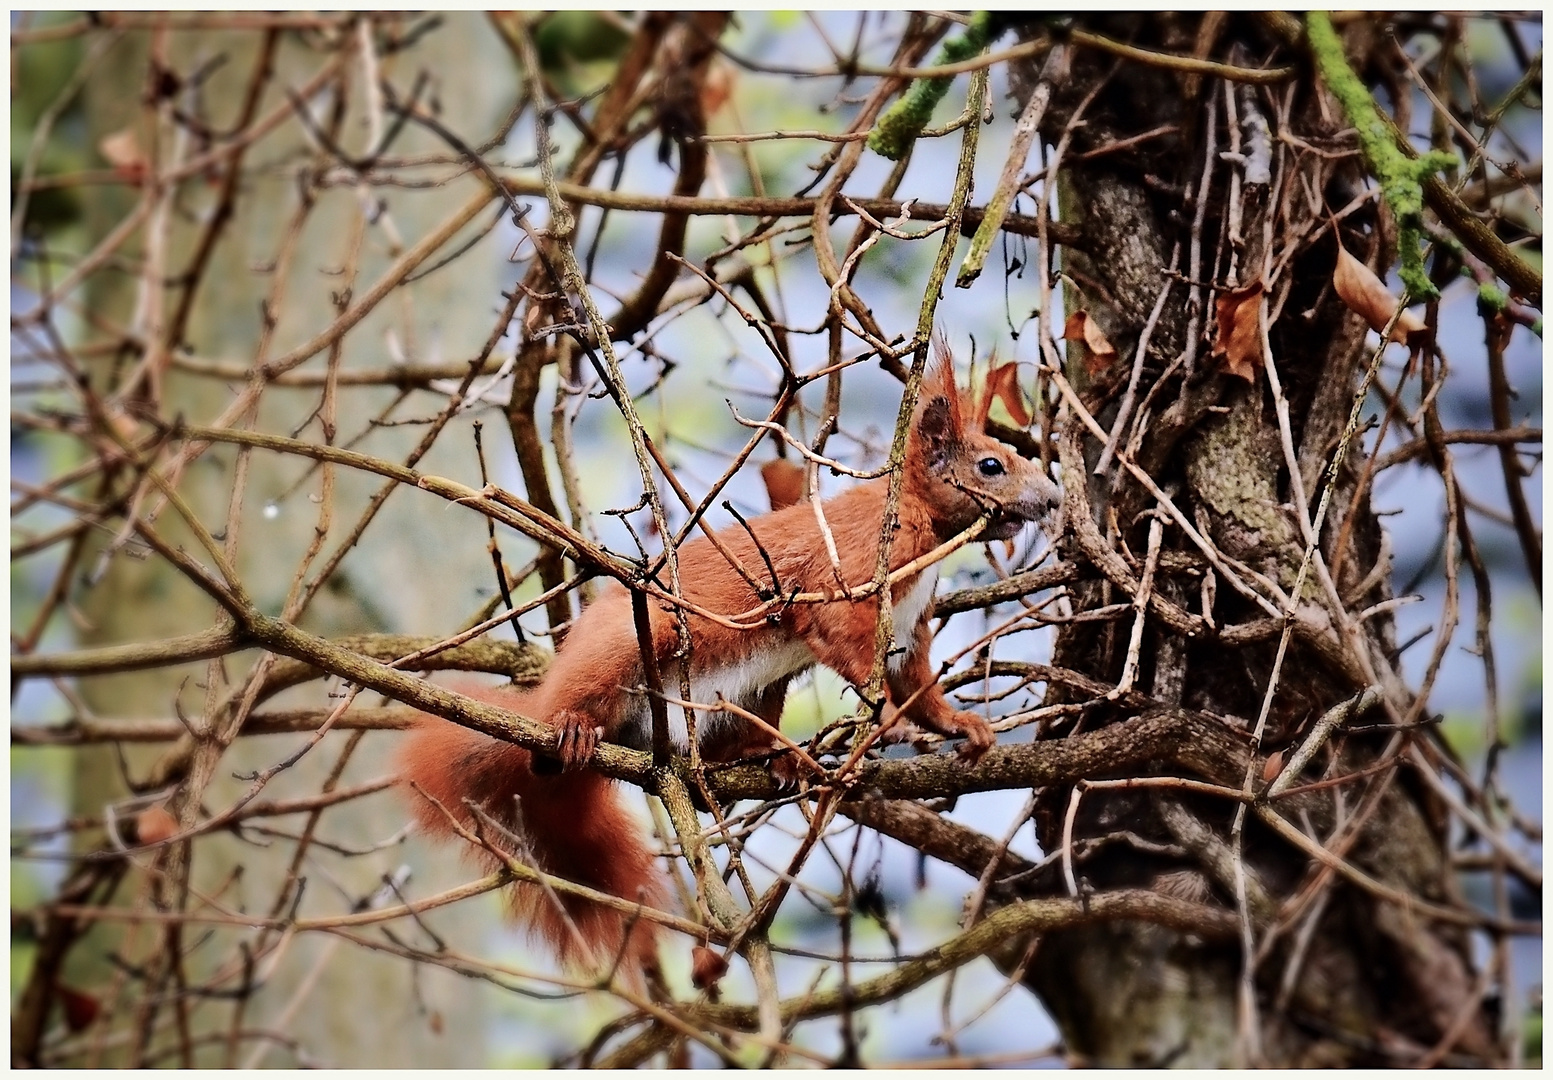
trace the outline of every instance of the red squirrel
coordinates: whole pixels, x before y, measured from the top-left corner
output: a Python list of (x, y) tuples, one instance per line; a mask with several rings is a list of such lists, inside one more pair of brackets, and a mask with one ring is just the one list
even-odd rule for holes
[[(475, 825), (472, 803), (512, 836), (486, 838), (498, 844), (521, 838), (523, 857), (542, 871), (623, 898), (659, 906), (665, 894), (647, 839), (622, 802), (613, 781), (583, 766), (601, 739), (644, 750), (651, 748), (652, 728), (629, 592), (613, 583), (577, 619), (540, 684), (529, 691), (493, 687), (466, 693), (558, 728), (560, 769), (520, 747), (428, 715), (413, 729), (401, 754), (401, 774), (467, 826)], [(858, 687), (870, 679), (878, 605), (872, 597), (844, 598), (812, 505), (805, 501), (719, 532), (719, 540), (758, 581), (775, 571), (781, 594), (830, 592), (835, 601), (789, 604), (776, 617), (742, 630), (689, 614), (691, 700), (702, 706), (726, 699), (778, 728), (788, 682), (818, 662)], [(990, 514), (980, 540), (1007, 539), (1057, 506), (1061, 490), (1039, 467), (983, 431), (992, 398), (1012, 386), (1013, 365), (993, 370), (980, 397), (960, 394), (947, 348), (939, 340), (906, 443), (897, 532), (889, 549), (892, 570), (910, 564)], [(931, 608), (939, 567), (932, 565), (892, 585), (892, 610), (897, 650), (887, 662), (887, 702), (907, 720), (946, 737), (963, 737), (962, 755), (973, 764), (996, 740), (985, 719), (947, 703), (929, 657)], [(551, 944), (564, 964), (593, 969), (618, 961), (629, 977), (656, 968), (654, 925), (599, 904), (521, 884), (514, 888), (513, 914)], [(821, 503), (844, 579), (853, 588), (873, 579), (889, 481), (883, 477), (859, 484)], [(731, 618), (759, 607), (762, 598), (704, 536), (679, 548), (679, 572), (685, 598), (702, 609)], [(769, 734), (733, 711), (697, 711), (697, 735), (704, 758), (724, 762), (781, 748)], [(678, 618), (665, 604), (653, 603), (648, 620), (665, 692), (678, 695)], [(445, 813), (424, 796), (410, 793), (416, 815), (429, 834), (456, 835)], [(670, 706), (671, 738), (680, 753), (689, 751), (683, 711)], [(773, 760), (779, 778), (797, 778), (790, 752)]]

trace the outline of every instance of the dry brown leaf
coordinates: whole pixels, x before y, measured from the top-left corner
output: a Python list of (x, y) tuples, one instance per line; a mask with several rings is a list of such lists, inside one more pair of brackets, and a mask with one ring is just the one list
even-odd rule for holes
[(735, 82), (735, 72), (731, 65), (723, 62), (715, 56), (709, 64), (701, 89), (701, 103), (704, 117), (710, 118), (724, 105), (732, 94)]
[(1217, 329), (1214, 356), (1224, 356), (1227, 371), (1252, 383), (1256, 382), (1256, 373), (1265, 363), (1262, 346), (1261, 305), (1263, 285), (1259, 280), (1249, 286), (1221, 293), (1215, 303)]
[(1284, 754), (1283, 750), (1277, 750), (1267, 758), (1262, 771), (1263, 782), (1270, 783), (1282, 772), (1284, 761)]
[(981, 417), (984, 422), (994, 400), (1001, 400), (1015, 424), (1022, 428), (1028, 427), (1032, 419), (1032, 415), (1026, 403), (1018, 381), (1018, 364), (1009, 363), (994, 367), (989, 373), (982, 391)]
[(148, 169), (148, 164), (134, 127), (127, 127), (103, 137), (98, 144), (99, 152), (121, 178), (132, 183), (140, 183), (145, 179)]
[(804, 499), (804, 468), (789, 459), (775, 458), (765, 463), (761, 468), (761, 475), (766, 487), (771, 509), (777, 511), (797, 504)]
[[(1334, 289), (1349, 308), (1364, 319), (1371, 329), (1379, 334), (1390, 322), (1397, 309), (1397, 298), (1393, 296), (1379, 277), (1355, 257), (1339, 241), (1337, 259), (1333, 274)], [(1391, 340), (1411, 345), (1415, 336), (1425, 331), (1425, 324), (1414, 314), (1404, 310), (1392, 330)]]
[(1072, 313), (1067, 318), (1062, 336), (1064, 340), (1082, 340), (1090, 353), (1087, 366), (1091, 374), (1096, 374), (1112, 364), (1116, 358), (1116, 351), (1094, 319), (1083, 309)]
[(707, 946), (698, 945), (692, 948), (692, 960), (691, 979), (693, 987), (702, 990), (714, 987), (728, 971), (728, 963), (725, 958)]
[(56, 988), (66, 1025), (71, 1032), (78, 1032), (90, 1027), (101, 1011), (101, 1003), (96, 996), (59, 984)]
[(168, 810), (159, 806), (153, 806), (141, 812), (136, 819), (136, 838), (139, 844), (144, 845), (156, 844), (175, 836), (178, 831), (177, 821)]

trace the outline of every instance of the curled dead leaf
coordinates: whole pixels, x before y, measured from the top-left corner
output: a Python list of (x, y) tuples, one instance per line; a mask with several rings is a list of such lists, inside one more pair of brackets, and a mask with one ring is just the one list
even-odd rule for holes
[(1261, 305), (1263, 286), (1259, 279), (1250, 285), (1221, 293), (1215, 301), (1217, 331), (1213, 354), (1224, 357), (1225, 367), (1229, 372), (1254, 384), (1256, 373), (1265, 363), (1262, 344)]
[(709, 64), (701, 89), (701, 104), (704, 116), (710, 118), (724, 105), (732, 94), (735, 82), (735, 72), (731, 65), (724, 62), (718, 57), (714, 57)]
[(160, 806), (153, 806), (141, 812), (135, 819), (135, 833), (137, 842), (142, 845), (149, 845), (162, 842), (176, 835), (178, 831), (177, 821), (169, 811)]
[(101, 1011), (101, 1003), (96, 996), (59, 984), (56, 989), (66, 1025), (71, 1032), (78, 1032), (90, 1027)]
[[(1339, 241), (1337, 259), (1333, 274), (1333, 287), (1348, 308), (1364, 319), (1371, 329), (1380, 334), (1390, 322), (1397, 311), (1398, 302), (1378, 276), (1355, 257)], [(1390, 340), (1411, 345), (1417, 344), (1416, 337), (1424, 333), (1426, 328), (1422, 320), (1404, 309), (1393, 328)]]
[(1001, 400), (1014, 423), (1020, 427), (1028, 427), (1033, 418), (1018, 382), (1018, 365), (1013, 363), (994, 366), (990, 371), (982, 390), (978, 408), (979, 415), (984, 422), (993, 401)]
[(698, 945), (692, 948), (691, 982), (697, 990), (705, 990), (716, 985), (728, 971), (728, 961), (714, 950), (706, 946)]
[(804, 499), (804, 468), (797, 463), (785, 458), (775, 458), (765, 463), (761, 468), (761, 475), (766, 487), (771, 509), (777, 511), (797, 504)]
[(546, 314), (541, 304), (535, 303), (530, 303), (525, 312), (523, 320), (524, 340), (536, 339), (540, 326), (545, 322)]
[(1064, 325), (1063, 340), (1081, 340), (1089, 351), (1088, 368), (1092, 375), (1098, 373), (1111, 365), (1116, 360), (1116, 351), (1094, 319), (1090, 317), (1086, 310), (1078, 310), (1069, 315)]
[(1283, 750), (1276, 750), (1267, 758), (1262, 771), (1263, 782), (1270, 783), (1281, 773), (1284, 763), (1284, 754)]

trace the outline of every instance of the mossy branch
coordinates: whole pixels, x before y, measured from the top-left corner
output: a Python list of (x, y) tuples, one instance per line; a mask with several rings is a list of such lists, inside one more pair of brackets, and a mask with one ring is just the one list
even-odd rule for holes
[(1423, 182), (1434, 173), (1457, 162), (1453, 154), (1435, 150), (1413, 159), (1398, 147), (1371, 94), (1346, 61), (1341, 41), (1327, 12), (1313, 11), (1307, 13), (1307, 39), (1323, 80), (1342, 105), (1349, 120), (1357, 130), (1366, 159), (1381, 184), (1384, 199), (1397, 220), (1399, 229), (1400, 278), (1411, 294), (1419, 298), (1439, 296), (1423, 265)]
[[(947, 92), (952, 79), (948, 77), (917, 79), (904, 95), (881, 116), (868, 139), (868, 147), (890, 160), (899, 160), (908, 153), (916, 139), (929, 123), (935, 108)], [(992, 41), (992, 18), (990, 12), (982, 11), (975, 14), (964, 33), (945, 41), (933, 65), (941, 66), (970, 60), (982, 52)]]

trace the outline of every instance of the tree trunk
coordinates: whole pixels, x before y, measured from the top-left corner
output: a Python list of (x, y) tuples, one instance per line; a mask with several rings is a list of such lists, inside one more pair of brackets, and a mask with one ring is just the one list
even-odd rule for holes
[[(1307, 511), (1312, 515), (1367, 360), (1363, 325), (1330, 288), (1336, 248), (1324, 220), (1363, 189), (1359, 157), (1312, 153), (1256, 133), (1257, 119), (1312, 146), (1329, 147), (1347, 122), (1306, 66), (1291, 83), (1231, 90), (1192, 75), (1085, 50), (1058, 50), (1016, 72), (1015, 96), (1021, 108), (1042, 78), (1053, 87), (1041, 134), (1052, 145), (1067, 137), (1061, 219), (1082, 230), (1082, 243), (1064, 249), (1060, 268), (1069, 314), (1083, 310), (1117, 349), (1085, 356), (1070, 340), (1068, 378), (1104, 430), (1115, 424), (1137, 344), (1174, 264), (1176, 277), (1149, 337), (1134, 409), (1119, 446), (1134, 459), (1226, 560), (1291, 592), (1305, 549), (1271, 381), (1261, 369), (1239, 378), (1208, 343), (1219, 309), (1265, 287), (1271, 355), (1286, 401)], [(1112, 923), (1046, 935), (1024, 979), (1049, 1007), (1073, 1053), (1102, 1066), (1386, 1065), (1425, 1052), (1457, 1025), (1456, 1055), (1493, 1057), (1493, 1024), (1477, 1002), (1465, 935), (1323, 874), (1250, 812), (1236, 841), (1234, 803), (1181, 790), (1084, 791), (1073, 816), (1073, 788), (1042, 790), (1036, 811), (1041, 844), (1052, 853), (1071, 843), (1079, 892), (1139, 885), (1236, 907), (1238, 859), (1257, 956), (1250, 972), (1240, 942), (1206, 942), (1158, 925)], [(1365, 689), (1364, 665), (1332, 629), (1314, 630), (1324, 597), (1314, 572), (1303, 575), (1298, 625), (1279, 666), (1279, 620), (1201, 562), (1192, 575), (1154, 575), (1153, 593), (1199, 624), (1193, 637), (1151, 617), (1138, 643), (1135, 686), (1161, 701), (1213, 716), (1263, 753), (1292, 754), (1321, 714)], [(1360, 820), (1347, 856), (1375, 880), (1435, 900), (1453, 888), (1440, 813), (1405, 777), (1389, 771), (1341, 788), (1341, 806), (1327, 790), (1274, 804), (1285, 820), (1301, 821), (1323, 842)], [(1069, 511), (1093, 521), (1068, 521), (1068, 556), (1093, 562), (1095, 544), (1128, 552), (1131, 575), (1143, 578), (1152, 528), (1166, 550), (1200, 551), (1147, 488), (1118, 463), (1093, 476), (1103, 446), (1069, 409), (1060, 444)], [(1189, 55), (1207, 39), (1215, 53), (1264, 57), (1281, 42), (1252, 16), (1086, 16), (1085, 28), (1142, 47)], [(1336, 583), (1350, 614), (1390, 597), (1388, 574), (1368, 576), (1381, 554), (1381, 532), (1365, 498), (1348, 514), (1363, 457), (1351, 444), (1319, 540), (1329, 566), (1339, 534), (1348, 536)], [(1058, 633), (1054, 662), (1115, 686), (1127, 671), (1132, 611), (1116, 622), (1071, 622)], [(1397, 675), (1390, 622), (1383, 616), (1363, 623), (1361, 645), (1394, 715), (1413, 706)], [(1396, 731), (1340, 736), (1316, 760), (1328, 776), (1357, 771), (1398, 747)], [(1387, 225), (1370, 201), (1342, 222), (1343, 242), (1362, 258), (1385, 246)], [(1102, 703), (1042, 734), (1052, 739), (1126, 718), (1128, 709)], [(1076, 611), (1131, 599), (1108, 580), (1075, 591)], [(1270, 150), (1270, 178), (1219, 158), (1232, 149), (1242, 157)], [(1248, 779), (1241, 761), (1196, 778), (1238, 789)], [(1079, 156), (1168, 124), (1168, 133), (1121, 152)], [(1254, 737), (1269, 682), (1276, 683), (1258, 745)], [(1160, 776), (1185, 775), (1176, 763), (1159, 762)], [(1047, 703), (1074, 699), (1052, 684)]]

